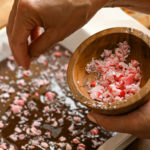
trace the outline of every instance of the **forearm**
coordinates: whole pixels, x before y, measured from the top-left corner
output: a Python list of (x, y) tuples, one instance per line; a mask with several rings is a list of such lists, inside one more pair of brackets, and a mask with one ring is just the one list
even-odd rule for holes
[(111, 0), (104, 6), (109, 7), (125, 7), (129, 9), (139, 11), (145, 13), (150, 14), (150, 6), (149, 8), (150, 4), (150, 0)]

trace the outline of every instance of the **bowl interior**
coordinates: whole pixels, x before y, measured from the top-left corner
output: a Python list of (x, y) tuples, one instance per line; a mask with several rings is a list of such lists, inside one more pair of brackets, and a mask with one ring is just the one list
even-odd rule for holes
[[(92, 58), (96, 59), (99, 58), (100, 58), (101, 53), (106, 49), (114, 50), (119, 42), (127, 41), (131, 48), (131, 52), (129, 56), (127, 61), (131, 61), (129, 60), (134, 59), (139, 60), (142, 73), (142, 78), (141, 85), (139, 86), (143, 87), (150, 77), (150, 48), (143, 39), (136, 36), (132, 34), (128, 33), (110, 33), (112, 34), (108, 34), (100, 36), (95, 35), (93, 38), (88, 40), (84, 43), (78, 48), (79, 53), (80, 54), (75, 57), (76, 61), (73, 68), (73, 79), (78, 90), (88, 99), (90, 99), (90, 97), (88, 93), (88, 88), (85, 84), (89, 81), (90, 82), (95, 79), (95, 74), (88, 74), (85, 70), (86, 65), (91, 62)], [(78, 80), (80, 84), (77, 83)]]

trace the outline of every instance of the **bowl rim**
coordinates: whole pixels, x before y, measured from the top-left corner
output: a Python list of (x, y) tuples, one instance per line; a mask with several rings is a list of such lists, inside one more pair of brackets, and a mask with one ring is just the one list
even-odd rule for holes
[[(99, 113), (106, 114), (120, 114), (120, 110), (122, 110), (121, 113), (125, 113), (132, 110), (131, 109), (132, 107), (136, 107), (140, 105), (141, 104), (146, 103), (144, 102), (148, 100), (144, 100), (142, 99), (147, 99), (147, 95), (150, 95), (150, 80), (149, 78), (145, 85), (141, 88), (139, 92), (138, 92), (134, 95), (123, 101), (117, 102), (113, 102), (109, 103), (103, 102), (101, 103), (88, 98), (89, 97), (85, 97), (79, 89), (78, 89), (76, 81), (74, 79), (74, 69), (72, 69), (76, 64), (78, 60), (77, 59), (76, 54), (80, 55), (84, 50), (87, 47), (98, 37), (98, 38), (102, 37), (106, 35), (117, 33), (123, 33), (130, 34), (139, 38), (150, 47), (150, 37), (142, 32), (136, 29), (127, 27), (114, 27), (116, 28), (112, 28), (106, 29), (95, 34), (91, 36), (81, 43), (77, 49), (75, 51), (71, 57), (68, 66), (67, 75), (67, 79), (69, 87), (75, 98), (76, 99), (84, 105), (99, 112)], [(127, 109), (126, 110), (127, 107), (131, 107)]]

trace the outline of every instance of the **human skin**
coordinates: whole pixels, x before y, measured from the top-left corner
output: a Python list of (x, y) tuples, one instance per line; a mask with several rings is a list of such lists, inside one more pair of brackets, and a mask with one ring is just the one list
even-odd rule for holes
[[(101, 8), (111, 6), (111, 7), (120, 6), (135, 10), (142, 11), (140, 12), (150, 13), (150, 9), (149, 8), (150, 4), (150, 0), (15, 0), (9, 19), (7, 27), (7, 32), (10, 45), (13, 54), (18, 65), (20, 65), (27, 69), (29, 68), (31, 60), (36, 57), (43, 53), (50, 47), (57, 42), (62, 40), (88, 22), (91, 17)], [(89, 119), (98, 124), (109, 130), (114, 131), (131, 133), (139, 137), (146, 138), (150, 138), (150, 101), (135, 111), (123, 116), (105, 116), (92, 112), (88, 114)], [(45, 31), (40, 36), (39, 31), (39, 27), (43, 27)], [(28, 38), (30, 35), (32, 38), (32, 42), (30, 45), (28, 42)]]
[[(15, 0), (12, 10), (10, 14), (9, 21), (7, 27), (7, 32), (10, 45), (13, 54), (18, 65), (22, 66), (26, 69), (28, 69), (30, 65), (30, 61), (35, 57), (37, 57), (44, 52), (55, 43), (62, 40), (88, 22), (89, 20), (100, 8), (109, 6), (112, 7), (119, 6), (126, 7), (130, 9), (141, 11), (146, 13), (150, 13), (150, 9), (149, 8), (150, 4), (150, 0), (41, 0)], [(39, 27), (43, 27), (45, 30), (44, 34), (39, 35)], [(27, 38), (31, 35), (33, 42), (29, 45)]]
[(130, 133), (136, 136), (136, 137), (148, 139), (150, 138), (150, 101), (149, 101), (141, 107), (134, 111), (125, 115), (117, 116), (109, 116), (101, 115), (95, 112), (91, 112), (88, 114), (88, 118), (93, 122), (101, 126), (107, 130), (111, 131), (115, 131), (123, 133)]
[[(13, 54), (18, 65), (20, 65), (27, 69), (29, 68), (30, 62), (33, 57), (37, 57), (44, 52), (55, 43), (62, 40), (75, 31), (81, 27), (102, 7), (108, 2), (108, 0), (104, 0), (100, 2), (96, 0), (40, 0), (15, 0), (9, 19), (7, 27), (7, 32), (10, 45)], [(32, 34), (37, 35), (31, 44), (28, 43), (28, 37)], [(44, 28), (45, 32), (39, 36), (37, 26)]]

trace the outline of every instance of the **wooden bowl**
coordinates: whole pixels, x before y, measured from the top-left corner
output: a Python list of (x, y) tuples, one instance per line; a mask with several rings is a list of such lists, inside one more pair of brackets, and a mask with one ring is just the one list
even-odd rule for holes
[[(111, 28), (98, 33), (92, 36), (86, 40), (80, 45), (72, 56), (69, 63), (67, 75), (68, 83), (71, 90), (75, 98), (83, 104), (97, 112), (108, 115), (117, 115), (126, 113), (131, 111), (145, 103), (149, 98), (150, 100), (150, 37), (149, 37), (140, 31), (134, 29), (128, 28)], [(131, 47), (131, 52), (128, 58), (128, 61), (132, 60), (130, 59), (135, 59), (139, 61), (141, 65), (142, 77), (141, 86), (140, 84), (141, 90), (133, 96), (123, 101), (119, 102), (115, 102), (109, 103), (103, 102), (101, 103), (91, 99), (88, 93), (88, 88), (86, 85), (87, 82), (91, 82), (94, 78), (95, 77), (91, 74), (87, 74), (85, 70), (86, 65), (90, 62), (91, 62), (92, 58), (96, 58), (94, 59), (100, 58), (101, 53), (106, 49), (114, 49), (119, 42), (124, 42), (122, 41), (127, 41)]]

